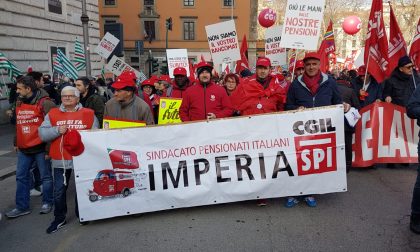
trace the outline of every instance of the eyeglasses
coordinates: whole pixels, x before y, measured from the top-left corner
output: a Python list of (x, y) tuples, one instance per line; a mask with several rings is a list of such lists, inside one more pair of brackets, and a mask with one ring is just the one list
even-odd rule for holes
[(411, 69), (415, 66), (414, 65), (410, 65), (409, 66), (405, 66), (403, 67), (407, 69)]
[(68, 99), (72, 98), (76, 98), (76, 96), (74, 95), (63, 95), (60, 97)]

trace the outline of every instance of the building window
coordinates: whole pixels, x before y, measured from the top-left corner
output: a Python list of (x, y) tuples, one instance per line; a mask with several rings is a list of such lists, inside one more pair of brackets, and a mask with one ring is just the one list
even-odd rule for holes
[(156, 39), (155, 30), (155, 21), (144, 21), (144, 32), (145, 40), (146, 38), (149, 42)]
[(195, 23), (191, 21), (185, 21), (184, 23), (183, 21), (184, 31), (184, 40), (194, 40), (195, 38)]
[(118, 17), (102, 17), (103, 21), (103, 27), (104, 25), (103, 31), (105, 31), (105, 24), (110, 24), (119, 22), (118, 21)]
[(223, 5), (226, 7), (230, 7), (234, 5), (234, 0), (223, 0)]
[(104, 5), (107, 6), (115, 6), (116, 4), (116, 0), (104, 0)]
[(147, 5), (151, 6), (149, 5), (154, 5), (154, 0), (144, 0), (144, 4), (145, 6)]
[(184, 6), (194, 6), (194, 0), (184, 0)]
[(48, 10), (49, 12), (61, 15), (63, 14), (63, 9), (62, 2), (59, 0), (48, 0)]

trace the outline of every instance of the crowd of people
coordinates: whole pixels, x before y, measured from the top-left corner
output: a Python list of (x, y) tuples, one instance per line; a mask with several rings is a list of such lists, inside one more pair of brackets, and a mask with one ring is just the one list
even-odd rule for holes
[[(356, 70), (347, 70), (325, 73), (320, 70), (320, 57), (315, 53), (307, 53), (301, 61), (296, 62), (295, 68), (281, 73), (273, 73), (270, 59), (263, 57), (257, 58), (255, 74), (246, 69), (239, 74), (231, 73), (219, 75), (215, 72), (212, 65), (206, 62), (200, 62), (196, 67), (196, 72), (189, 77), (185, 68), (174, 68), (172, 80), (168, 75), (154, 76), (138, 84), (133, 72), (125, 72), (112, 81), (85, 77), (67, 81), (56, 88), (48, 76), (34, 71), (17, 79), (15, 95), (11, 93), (11, 108), (8, 112), (12, 122), (16, 124), (16, 137), (15, 146), (18, 152), (16, 202), (16, 207), (5, 214), (9, 218), (14, 218), (31, 213), (29, 205), (31, 190), (42, 188), (42, 203), (41, 214), (47, 214), (54, 208), (54, 220), (47, 229), (47, 233), (53, 233), (66, 224), (66, 192), (73, 166), (72, 157), (80, 153), (80, 149), (74, 149), (71, 142), (77, 137), (77, 129), (101, 128), (104, 117), (110, 117), (117, 120), (141, 121), (149, 125), (158, 123), (159, 102), (161, 97), (182, 98), (182, 103), (178, 113), (182, 122), (214, 119), (245, 115), (252, 115), (289, 110), (301, 110), (315, 107), (342, 104), (345, 113), (352, 107), (359, 109), (375, 102), (387, 102), (408, 108), (408, 116), (420, 120), (420, 89), (416, 88), (420, 80), (409, 57), (401, 57), (391, 76), (382, 83), (378, 83), (370, 74), (366, 66), (361, 66)], [(420, 234), (420, 175), (418, 175), (414, 191), (410, 227), (415, 232)], [(351, 167), (352, 153), (351, 147), (353, 128), (346, 123), (345, 128), (346, 162), (347, 173)], [(314, 194), (298, 197), (288, 197), (285, 201), (285, 207), (293, 207), (302, 199), (309, 207), (316, 207), (317, 202)], [(266, 200), (261, 199), (256, 203), (262, 207), (267, 204)]]

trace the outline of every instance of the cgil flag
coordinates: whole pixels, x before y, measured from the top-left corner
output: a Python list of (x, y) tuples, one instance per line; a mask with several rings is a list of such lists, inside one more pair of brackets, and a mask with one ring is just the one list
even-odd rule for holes
[(367, 71), (380, 83), (385, 79), (387, 72), (389, 62), (388, 57), (388, 43), (383, 17), (383, 0), (373, 0), (370, 14), (368, 23), (368, 27), (367, 38), (365, 42), (364, 61), (367, 66)]
[(240, 53), (241, 59), (236, 62), (235, 72), (239, 74), (244, 70), (247, 69), (249, 70), (248, 51), (248, 44), (246, 39), (246, 35), (244, 35), (241, 45), (240, 49)]
[(4, 54), (0, 52), (0, 69), (3, 69), (7, 71), (8, 73), (9, 79), (13, 81), (16, 77), (22, 74), (22, 72), (17, 66), (7, 59), (7, 58)]
[(75, 49), (74, 60), (73, 58), (74, 65), (78, 71), (84, 70), (86, 67), (86, 65), (85, 52), (83, 47), (76, 37), (75, 45)]
[(390, 34), (388, 48), (388, 54), (389, 62), (388, 71), (388, 75), (391, 75), (392, 71), (396, 68), (398, 64), (398, 60), (403, 56), (407, 55), (407, 46), (397, 22), (391, 3), (389, 3), (390, 5)]
[(61, 64), (62, 68), (62, 73), (66, 76), (70, 78), (77, 79), (78, 77), (78, 72), (76, 68), (67, 57), (60, 49), (57, 49), (57, 61)]
[(409, 55), (413, 62), (419, 70), (420, 66), (420, 17), (417, 25), (416, 32), (412, 41), (410, 49)]

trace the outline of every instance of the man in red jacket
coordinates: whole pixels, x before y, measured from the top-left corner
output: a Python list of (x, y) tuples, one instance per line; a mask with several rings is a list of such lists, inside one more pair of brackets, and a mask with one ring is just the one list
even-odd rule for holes
[(172, 93), (167, 96), (174, 98), (183, 98), (184, 95), (187, 88), (191, 86), (191, 82), (187, 76), (187, 72), (185, 68), (181, 67), (176, 67), (173, 72), (174, 78), (172, 85), (173, 86)]
[(221, 118), (232, 116), (233, 110), (230, 100), (223, 87), (217, 85), (211, 81), (213, 67), (205, 62), (200, 62), (197, 66), (198, 83), (188, 88), (183, 97), (183, 101), (180, 110), (180, 117), (182, 121), (190, 121)]
[(271, 63), (269, 58), (262, 57), (257, 60), (256, 69), (256, 74), (239, 85), (237, 89), (231, 96), (231, 100), (235, 109), (239, 111), (241, 115), (247, 115), (267, 113), (279, 111), (282, 111), (286, 99), (287, 85), (280, 85), (274, 76), (270, 75), (270, 71)]

